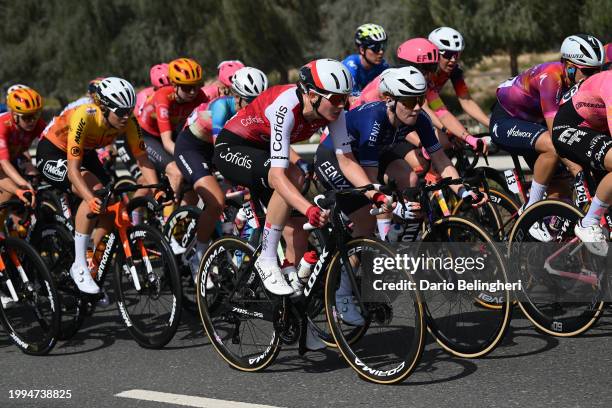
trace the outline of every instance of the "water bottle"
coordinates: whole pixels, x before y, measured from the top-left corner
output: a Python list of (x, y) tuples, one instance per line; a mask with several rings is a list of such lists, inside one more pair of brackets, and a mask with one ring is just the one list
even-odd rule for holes
[(313, 267), (316, 263), (318, 259), (316, 251), (312, 250), (305, 253), (303, 257), (300, 261), (298, 265), (298, 277), (303, 283), (307, 282), (310, 275), (312, 273)]
[(387, 235), (387, 238), (388, 242), (398, 242), (400, 241), (404, 231), (404, 228), (402, 224), (394, 223), (391, 227)]

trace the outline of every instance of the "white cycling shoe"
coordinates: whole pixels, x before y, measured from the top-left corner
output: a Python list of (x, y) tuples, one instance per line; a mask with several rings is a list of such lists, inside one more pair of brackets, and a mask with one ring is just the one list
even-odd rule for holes
[(90, 272), (88, 268), (84, 266), (78, 265), (74, 262), (70, 270), (70, 274), (75, 283), (80, 291), (89, 294), (98, 294), (100, 291), (100, 289), (92, 277)]
[(540, 242), (547, 243), (552, 242), (553, 238), (549, 231), (545, 222), (537, 222), (532, 225), (529, 230), (529, 235), (533, 238)]
[(276, 260), (270, 261), (257, 259), (254, 264), (255, 270), (257, 270), (266, 290), (276, 295), (281, 296), (291, 295), (295, 292), (290, 285), (286, 281)]
[(595, 225), (583, 227), (580, 220), (574, 227), (574, 234), (584, 243), (588, 250), (590, 252), (595, 255), (603, 257), (607, 256), (608, 248), (608, 242), (601, 226)]

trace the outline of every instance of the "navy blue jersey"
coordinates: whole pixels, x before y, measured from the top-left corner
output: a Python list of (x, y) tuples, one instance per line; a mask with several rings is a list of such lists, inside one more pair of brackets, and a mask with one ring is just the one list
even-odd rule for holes
[(384, 59), (381, 64), (373, 66), (370, 70), (366, 70), (361, 63), (359, 54), (354, 54), (345, 58), (342, 62), (349, 70), (353, 79), (353, 96), (358, 96), (363, 88), (386, 69), (390, 67)]
[[(387, 108), (385, 102), (372, 102), (358, 107), (346, 113), (347, 132), (350, 140), (351, 150), (361, 165), (365, 167), (377, 167), (381, 153), (388, 149), (392, 149), (394, 145), (404, 140), (407, 134), (413, 131), (417, 132), (423, 146), (430, 154), (440, 150), (441, 146), (435, 135), (430, 119), (424, 111), (420, 112), (414, 125), (403, 125), (398, 128), (393, 127), (387, 116)], [(333, 133), (330, 133), (322, 142), (323, 146), (328, 149), (334, 150)]]

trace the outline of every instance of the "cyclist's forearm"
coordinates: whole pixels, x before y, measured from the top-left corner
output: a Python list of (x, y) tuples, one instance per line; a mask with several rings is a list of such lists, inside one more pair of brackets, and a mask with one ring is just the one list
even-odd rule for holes
[(24, 188), (28, 185), (28, 183), (15, 168), (9, 160), (0, 160), (0, 166), (5, 174), (19, 187)]
[(415, 146), (419, 147), (421, 146), (421, 142), (417, 132), (415, 131), (408, 133), (405, 138), (406, 142), (407, 141)]
[(459, 98), (459, 101), (462, 108), (468, 115), (479, 122), (479, 123), (488, 128), (489, 126), (489, 118), (480, 107), (473, 99), (469, 98)]
[(465, 140), (469, 134), (469, 133), (465, 128), (454, 115), (449, 112), (440, 117), (440, 121), (442, 122), (443, 126), (447, 128), (450, 133), (462, 140)]
[(68, 178), (76, 192), (83, 200), (88, 201), (94, 198), (94, 194), (93, 193), (88, 186), (80, 170), (82, 161), (80, 160), (68, 160), (67, 166), (68, 168)]
[(172, 132), (170, 131), (165, 131), (167, 132), (162, 132), (160, 137), (161, 137), (162, 144), (165, 150), (169, 153), (173, 155), (174, 154), (174, 150), (175, 144), (172, 139)]
[(0, 175), (0, 190), (5, 191), (12, 194), (16, 194), (17, 191), (19, 187), (8, 177), (3, 177), (3, 175)]
[(292, 207), (299, 211), (300, 213), (305, 214), (307, 209), (312, 205), (309, 201), (305, 199), (285, 174), (285, 168), (274, 167), (270, 169), (269, 176), (269, 182), (271, 187), (280, 194), (283, 199)]
[(295, 164), (301, 159), (301, 156), (291, 147), (290, 146), (289, 153), (289, 157), (290, 163)]
[[(337, 157), (339, 165), (341, 171), (353, 186), (360, 187), (371, 183), (375, 183), (378, 171), (377, 172), (378, 167), (362, 167), (354, 158), (354, 156), (347, 156), (340, 153)], [(371, 199), (375, 192), (376, 191), (366, 192), (366, 196)]]

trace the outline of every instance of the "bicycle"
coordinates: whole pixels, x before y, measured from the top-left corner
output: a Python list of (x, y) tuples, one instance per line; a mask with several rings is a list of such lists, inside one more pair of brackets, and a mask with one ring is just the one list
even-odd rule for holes
[[(58, 339), (61, 315), (56, 288), (50, 274), (43, 261), (34, 248), (25, 241), (19, 238), (0, 236), (0, 293), (6, 296), (7, 302), (0, 302), (0, 322), (15, 345), (19, 347), (24, 353), (34, 355), (46, 355), (52, 350)], [(14, 201), (0, 204), (0, 210), (17, 205)]]
[[(139, 345), (146, 348), (161, 348), (171, 340), (177, 330), (180, 319), (182, 297), (177, 265), (169, 245), (158, 230), (147, 224), (132, 225), (128, 215), (124, 201), (120, 199), (110, 205), (111, 199), (141, 188), (159, 188), (161, 184), (143, 185), (126, 185), (113, 188), (110, 184), (94, 193), (102, 199), (102, 212), (113, 214), (114, 228), (102, 241), (94, 251), (92, 274), (99, 287), (103, 287), (107, 275), (114, 269), (114, 289), (117, 300), (118, 311), (130, 334)], [(74, 297), (79, 300), (72, 306), (75, 310), (69, 334), (73, 334), (78, 330), (84, 315), (93, 313), (96, 307), (96, 303), (103, 295), (87, 295), (79, 293), (69, 275), (63, 276), (63, 284), (74, 290)], [(73, 252), (72, 258), (64, 259), (62, 273), (66, 274), (74, 258)], [(98, 215), (88, 214), (88, 218), (94, 218)]]
[[(302, 355), (306, 350), (307, 329), (326, 343), (332, 343), (333, 339), (320, 324), (315, 321), (324, 308), (324, 282), (326, 275), (340, 269), (342, 264), (348, 265), (348, 253), (377, 252), (389, 255), (389, 250), (385, 245), (370, 239), (351, 239), (339, 211), (332, 210), (333, 237), (324, 244), (319, 257), (300, 297), (279, 297), (271, 295), (266, 291), (258, 275), (252, 266), (260, 250), (235, 237), (224, 237), (214, 242), (208, 249), (202, 260), (198, 282), (205, 282), (210, 274), (215, 287), (207, 290), (204, 284), (198, 285), (198, 305), (203, 325), (215, 349), (225, 361), (233, 367), (243, 371), (262, 371), (273, 362), (281, 348), (281, 343), (292, 344), (299, 342), (299, 351)], [(424, 342), (424, 330), (420, 302), (410, 302), (415, 320), (414, 347), (409, 347), (406, 363), (395, 373), (403, 379), (414, 370), (421, 355)], [(391, 317), (383, 305), (377, 305), (368, 316), (366, 325), (350, 328), (343, 331), (348, 343), (353, 343), (363, 335), (374, 320), (383, 323), (385, 319)], [(361, 191), (375, 187), (366, 185)]]
[[(571, 337), (584, 333), (595, 324), (602, 315), (609, 292), (609, 280), (606, 260), (591, 254), (574, 234), (574, 226), (584, 215), (580, 210), (565, 202), (551, 199), (538, 202), (527, 208), (515, 225), (510, 235), (509, 258), (514, 260), (511, 271), (524, 282), (523, 289), (518, 295), (520, 309), (539, 331), (557, 337)], [(540, 243), (528, 231), (536, 224), (543, 225), (551, 236), (548, 243)], [(601, 221), (608, 229), (612, 228), (612, 220), (609, 214)]]

